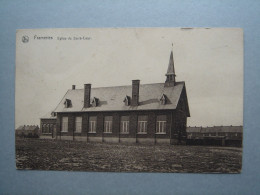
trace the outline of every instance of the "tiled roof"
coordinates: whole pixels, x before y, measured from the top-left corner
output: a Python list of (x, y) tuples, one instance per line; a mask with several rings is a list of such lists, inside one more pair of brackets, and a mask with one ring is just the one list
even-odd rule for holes
[(25, 130), (35, 130), (39, 128), (38, 126), (34, 125), (27, 125), (26, 127), (25, 125)]
[(41, 117), (41, 119), (55, 119), (58, 117), (53, 115), (52, 116), (52, 112), (48, 112), (48, 113)]
[(198, 132), (203, 133), (210, 133), (221, 132), (225, 132), (242, 133), (243, 131), (243, 126), (215, 126), (213, 127), (187, 127), (186, 131), (189, 133), (193, 133), (197, 132), (198, 134)]
[[(57, 112), (82, 112), (86, 111), (90, 112), (101, 111), (120, 111), (143, 110), (155, 110), (176, 109), (179, 99), (184, 88), (185, 84), (184, 82), (176, 82), (176, 85), (173, 87), (164, 87), (164, 83), (148, 84), (144, 84), (140, 85), (139, 92), (139, 106), (128, 106), (123, 102), (126, 96), (132, 97), (132, 85), (126, 86), (107, 87), (95, 88), (91, 88), (91, 103), (94, 97), (99, 98), (98, 106), (94, 107), (84, 108), (84, 89), (68, 90), (63, 98), (54, 111)], [(166, 95), (169, 101), (168, 100), (166, 105), (160, 104), (160, 99), (163, 93)], [(70, 99), (72, 104), (69, 108), (65, 108), (64, 103), (65, 99)]]
[(243, 126), (222, 126), (221, 129), (222, 132), (232, 132), (236, 133), (243, 132)]
[(15, 130), (24, 130), (24, 126), (20, 126)]
[(187, 127), (186, 130), (187, 134), (189, 132), (193, 133), (192, 132), (196, 133), (194, 132), (200, 132), (202, 127)]

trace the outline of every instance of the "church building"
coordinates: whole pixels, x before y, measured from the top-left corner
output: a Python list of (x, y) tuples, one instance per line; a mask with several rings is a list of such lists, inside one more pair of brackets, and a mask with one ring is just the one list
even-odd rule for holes
[[(150, 143), (185, 144), (186, 140), (186, 131), (187, 117), (190, 117), (185, 81), (177, 82), (174, 66), (173, 53), (171, 51), (166, 77), (165, 83), (141, 84), (139, 80), (132, 80), (132, 85), (111, 87), (92, 88), (90, 84), (85, 84), (83, 89), (76, 89), (75, 85), (72, 85), (72, 89), (68, 90), (50, 117), (45, 117), (41, 119), (41, 138), (47, 138), (65, 140), (74, 140), (90, 142)], [(46, 129), (49, 125), (53, 128)]]

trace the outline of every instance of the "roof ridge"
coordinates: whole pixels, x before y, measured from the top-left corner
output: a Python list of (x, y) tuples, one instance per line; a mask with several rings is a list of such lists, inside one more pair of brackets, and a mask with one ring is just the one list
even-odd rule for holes
[[(100, 87), (94, 87), (90, 89), (93, 89), (108, 88), (121, 87), (130, 87), (133, 85), (122, 85), (118, 86), (114, 86)], [(163, 83), (150, 83), (146, 84), (140, 84), (140, 86), (144, 85), (148, 85), (161, 84), (165, 84)], [(84, 88), (79, 88), (81, 89), (69, 89), (69, 91), (76, 90), (84, 90)]]
[[(94, 87), (90, 89), (95, 89), (108, 88), (123, 87), (130, 87), (133, 85), (121, 85), (119, 86), (114, 86), (100, 87)], [(149, 85), (163, 84), (164, 86), (164, 83), (147, 83), (145, 84), (140, 84), (140, 86)], [(85, 88), (79, 88), (81, 89), (77, 88), (79, 89), (68, 89), (68, 91), (85, 90), (83, 89)], [(179, 82), (175, 82), (178, 84), (185, 83), (185, 81), (177, 81)]]
[(243, 125), (218, 125), (216, 126), (189, 126), (186, 128), (209, 128), (224, 127), (243, 127)]

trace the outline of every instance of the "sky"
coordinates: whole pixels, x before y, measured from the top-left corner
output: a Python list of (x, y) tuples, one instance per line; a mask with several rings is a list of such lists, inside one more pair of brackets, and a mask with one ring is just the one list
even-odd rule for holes
[[(188, 126), (243, 125), (243, 30), (238, 28), (96, 28), (88, 29), (35, 29), (17, 30), (16, 37), (16, 64), (15, 109), (15, 127), (22, 125), (39, 125), (41, 117), (54, 110), (72, 84), (81, 89), (87, 83), (91, 83), (93, 88), (114, 86), (131, 85), (133, 79), (139, 79), (141, 84), (156, 83), (164, 83), (166, 78), (165, 74), (167, 70), (171, 49), (174, 57), (176, 81), (185, 81), (191, 117), (188, 118)], [(23, 36), (28, 36), (29, 42), (23, 42)]]

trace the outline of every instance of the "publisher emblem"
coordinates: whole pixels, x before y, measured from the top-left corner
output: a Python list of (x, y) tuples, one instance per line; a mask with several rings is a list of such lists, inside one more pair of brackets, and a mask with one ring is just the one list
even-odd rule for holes
[(29, 42), (29, 37), (27, 36), (23, 36), (22, 38), (22, 42), (25, 43)]

